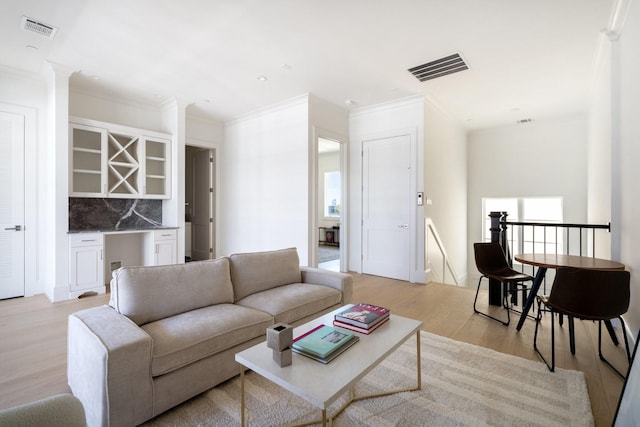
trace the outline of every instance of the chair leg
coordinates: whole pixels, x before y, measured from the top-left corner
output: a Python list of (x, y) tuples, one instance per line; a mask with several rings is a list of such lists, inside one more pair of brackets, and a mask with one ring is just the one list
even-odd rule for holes
[[(476, 305), (481, 284), (482, 279), (487, 276), (481, 276), (478, 282), (478, 284), (473, 307), (475, 313), (487, 317), (500, 323), (507, 327), (510, 323), (510, 318), (509, 309), (506, 310), (507, 318), (506, 322), (502, 320), (480, 311), (477, 309)], [(506, 300), (507, 296), (506, 291), (505, 284), (502, 284), (503, 290), (503, 306), (505, 306), (507, 301)]]
[(626, 331), (626, 326), (624, 321), (622, 317), (618, 316), (619, 320), (620, 320), (623, 332), (623, 335), (625, 343), (625, 347), (627, 356), (627, 360), (628, 360), (630, 364), (632, 359), (631, 357), (630, 348), (628, 339)]
[[(616, 368), (603, 356), (602, 349), (602, 319), (598, 323), (598, 352), (600, 360), (601, 360), (611, 368), (624, 380), (625, 376)], [(627, 337), (625, 324), (623, 319), (620, 316), (619, 318), (622, 324), (623, 333), (624, 337), (625, 344), (625, 348), (627, 355), (627, 360), (631, 361), (630, 351)]]
[[(511, 288), (508, 290), (512, 297), (511, 300), (512, 305), (504, 307), (509, 309), (509, 310), (519, 314), (523, 312), (513, 307), (513, 295), (518, 293), (521, 290), (523, 293), (523, 297), (522, 302), (526, 301), (526, 296), (527, 290), (526, 286), (524, 286), (522, 282), (514, 282), (510, 284)], [(527, 317), (535, 321), (536, 320), (536, 316), (527, 313)], [(531, 312), (535, 314), (535, 304), (532, 304), (531, 308)], [(507, 297), (506, 301), (510, 300)], [(516, 299), (516, 305), (517, 303), (517, 297)]]
[(615, 331), (610, 321), (610, 320), (606, 321), (605, 320), (605, 325), (608, 331), (612, 341), (616, 347), (619, 345), (619, 342), (615, 333)]
[(570, 350), (572, 355), (575, 355), (575, 335), (574, 318), (571, 316), (567, 316), (568, 318), (570, 341)]
[(554, 315), (554, 311), (550, 309), (551, 317), (551, 350), (552, 354), (551, 359), (552, 361), (550, 365), (537, 346), (537, 340), (539, 325), (542, 319), (542, 312), (541, 303), (542, 302), (538, 301), (538, 312), (536, 318), (536, 324), (534, 334), (534, 349), (546, 365), (551, 372), (555, 372), (555, 342)]

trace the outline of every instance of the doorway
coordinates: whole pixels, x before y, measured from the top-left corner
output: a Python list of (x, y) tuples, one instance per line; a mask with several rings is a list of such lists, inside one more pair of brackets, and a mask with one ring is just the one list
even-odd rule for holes
[(215, 231), (216, 220), (215, 216), (216, 190), (216, 150), (212, 149), (186, 145), (185, 161), (185, 262), (215, 258)]
[(342, 145), (339, 141), (322, 137), (318, 137), (318, 174), (317, 181), (318, 185), (317, 192), (318, 198), (317, 205), (318, 209), (317, 260), (319, 268), (334, 271), (341, 271), (341, 227), (344, 203), (341, 152)]
[(25, 213), (24, 149), (25, 145), (25, 119), (23, 115), (0, 111), (0, 204), (2, 208), (0, 212), (0, 264), (2, 265), (0, 277), (0, 299), (25, 296), (25, 237), (24, 233)]
[(411, 280), (411, 226), (412, 222), (411, 183), (411, 137), (407, 134), (367, 140), (363, 142), (362, 187), (363, 209), (362, 216), (362, 273), (404, 280)]

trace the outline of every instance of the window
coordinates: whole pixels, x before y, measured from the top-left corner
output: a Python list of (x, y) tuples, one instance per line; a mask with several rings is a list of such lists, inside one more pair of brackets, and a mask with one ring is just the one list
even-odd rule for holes
[[(532, 197), (528, 198), (483, 198), (483, 241), (490, 241), (491, 237), (489, 213), (493, 211), (504, 211), (508, 213), (507, 220), (514, 222), (528, 222), (561, 223), (563, 219), (562, 197)], [(551, 253), (562, 253), (563, 243), (563, 231), (553, 227), (528, 227), (510, 227), (507, 232), (507, 238), (513, 253), (529, 253), (533, 252), (542, 253), (546, 252)]]
[(332, 218), (340, 217), (340, 210), (341, 202), (340, 195), (341, 191), (340, 176), (340, 171), (324, 172), (324, 213), (325, 217), (334, 217)]

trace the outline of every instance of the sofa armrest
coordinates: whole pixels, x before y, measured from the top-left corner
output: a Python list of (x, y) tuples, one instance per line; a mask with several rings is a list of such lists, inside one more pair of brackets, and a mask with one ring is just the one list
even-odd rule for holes
[(327, 286), (334, 288), (342, 292), (342, 298), (341, 303), (344, 304), (352, 303), (353, 293), (353, 279), (351, 275), (344, 273), (336, 272), (310, 267), (305, 267), (300, 267), (302, 282)]
[(68, 320), (68, 382), (73, 392), (84, 404), (88, 426), (128, 426), (140, 424), (153, 416), (153, 387), (151, 375), (152, 338), (127, 317), (117, 313), (113, 308), (105, 305), (84, 310), (71, 314)]
[(0, 426), (25, 427), (46, 426), (86, 427), (85, 413), (81, 401), (71, 394), (59, 394), (36, 401), (0, 411)]

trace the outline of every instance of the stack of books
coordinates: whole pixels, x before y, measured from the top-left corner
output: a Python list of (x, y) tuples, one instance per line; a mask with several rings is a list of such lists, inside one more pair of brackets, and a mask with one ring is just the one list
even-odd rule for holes
[(386, 308), (371, 304), (359, 303), (335, 315), (333, 324), (338, 327), (355, 331), (364, 334), (369, 334), (387, 321), (390, 315), (390, 310)]
[(294, 339), (291, 347), (292, 351), (303, 355), (325, 364), (330, 362), (358, 341), (359, 337), (348, 331), (343, 330), (324, 325), (321, 325)]

